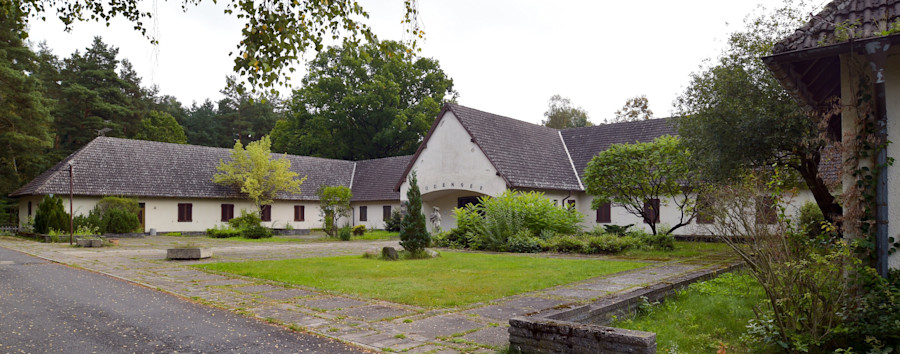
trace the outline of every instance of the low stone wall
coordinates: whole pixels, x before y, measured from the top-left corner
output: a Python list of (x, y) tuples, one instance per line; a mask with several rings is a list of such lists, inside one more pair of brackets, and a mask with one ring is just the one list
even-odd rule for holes
[(722, 273), (734, 271), (744, 264), (735, 264), (725, 267), (700, 270), (682, 275), (654, 285), (633, 290), (599, 300), (594, 303), (574, 308), (556, 309), (549, 310), (527, 317), (515, 317), (509, 320), (510, 347), (526, 353), (554, 353), (558, 352), (577, 353), (656, 353), (655, 334), (602, 326), (610, 322), (613, 316), (619, 317), (632, 314), (645, 298), (649, 301), (659, 301), (672, 294), (677, 290), (695, 282), (710, 279)]
[(510, 347), (526, 353), (656, 353), (656, 333), (637, 331), (542, 318), (530, 318), (514, 317), (510, 321), (509, 335)]

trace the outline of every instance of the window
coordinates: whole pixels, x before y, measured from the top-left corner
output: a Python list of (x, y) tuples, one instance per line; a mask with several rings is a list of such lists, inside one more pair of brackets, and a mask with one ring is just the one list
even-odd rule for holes
[(263, 205), (261, 208), (261, 213), (260, 218), (261, 216), (261, 221), (271, 221), (271, 212), (272, 206), (270, 205)]
[(645, 218), (643, 223), (651, 223), (651, 222), (655, 224), (660, 222), (660, 199), (653, 198), (645, 202), (643, 207)]
[(145, 224), (145, 218), (144, 220), (145, 214), (145, 203), (139, 203), (138, 219), (141, 226), (143, 227)]
[(192, 203), (178, 203), (178, 222), (192, 222)]
[(32, 203), (30, 200), (27, 205), (27, 214), (29, 217), (32, 216)]
[(568, 200), (567, 203), (567, 207), (571, 209), (575, 209), (576, 207), (576, 201), (574, 200)]
[(360, 206), (359, 209), (359, 220), (362, 221), (367, 221), (367, 206)]
[(611, 223), (611, 207), (610, 203), (603, 204), (597, 209), (596, 220), (597, 223)]
[(756, 222), (759, 224), (775, 224), (777, 217), (773, 199), (767, 196), (761, 196), (756, 199)]
[(392, 210), (390, 205), (386, 205), (384, 206), (383, 207), (383, 221), (386, 221), (390, 219)]
[(709, 197), (700, 195), (697, 199), (697, 224), (711, 224), (715, 221), (711, 214), (712, 202)]
[(554, 206), (558, 206), (559, 205), (559, 201), (558, 199), (554, 199), (553, 202)]
[(294, 208), (294, 221), (305, 221), (305, 206), (301, 205), (295, 205)]
[(234, 205), (232, 204), (221, 204), (221, 221), (226, 222), (234, 218)]

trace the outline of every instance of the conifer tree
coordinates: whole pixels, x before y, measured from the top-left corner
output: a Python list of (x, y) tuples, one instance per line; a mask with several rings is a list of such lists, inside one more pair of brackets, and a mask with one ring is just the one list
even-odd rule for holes
[(407, 213), (402, 219), (400, 233), (400, 244), (404, 249), (412, 254), (419, 253), (430, 244), (430, 236), (426, 228), (425, 216), (422, 211), (422, 202), (421, 193), (417, 183), (417, 178), (415, 170), (408, 180), (409, 184), (409, 188), (407, 192)]

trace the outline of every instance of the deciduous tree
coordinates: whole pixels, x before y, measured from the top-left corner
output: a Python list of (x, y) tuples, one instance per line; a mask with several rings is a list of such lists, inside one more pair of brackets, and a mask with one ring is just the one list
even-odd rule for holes
[(322, 185), (317, 192), (320, 203), (320, 209), (322, 213), (323, 221), (323, 229), (328, 235), (334, 237), (338, 231), (337, 223), (339, 219), (349, 217), (351, 208), (350, 204), (352, 193), (351, 189), (345, 186), (332, 186)]
[(451, 80), (439, 66), (437, 61), (429, 58), (413, 58), (392, 54), (406, 50), (399, 42), (384, 42), (380, 47), (375, 45), (332, 47), (320, 53), (308, 66), (308, 73), (303, 82), (303, 87), (295, 91), (288, 107), (288, 119), (278, 122), (272, 133), (273, 146), (276, 150), (295, 154), (354, 160), (413, 154), (438, 113), (443, 102), (455, 96)]
[(178, 123), (174, 117), (167, 112), (151, 111), (147, 117), (142, 120), (134, 139), (157, 141), (182, 144), (187, 142), (184, 130)]
[(586, 111), (580, 107), (575, 107), (571, 102), (569, 98), (565, 98), (558, 94), (551, 97), (548, 103), (548, 108), (544, 115), (546, 119), (541, 123), (550, 128), (561, 129), (591, 126), (592, 124), (589, 119)]
[(252, 201), (261, 214), (263, 205), (271, 205), (279, 193), (284, 192), (295, 194), (299, 194), (301, 185), (306, 178), (297, 179), (298, 174), (290, 170), (291, 164), (287, 157), (273, 158), (270, 149), (271, 143), (267, 136), (257, 141), (249, 143), (245, 150), (240, 141), (235, 143), (229, 163), (221, 160), (213, 179), (215, 183), (238, 189)]
[(615, 112), (615, 116), (612, 121), (608, 121), (605, 123), (613, 123), (646, 120), (653, 119), (653, 112), (649, 108), (649, 103), (646, 95), (640, 95), (628, 99), (623, 107)]
[(629, 213), (639, 217), (649, 225), (654, 235), (657, 233), (657, 219), (661, 210), (654, 210), (655, 206), (646, 207), (650, 200), (658, 199), (660, 208), (671, 202), (679, 212), (678, 222), (665, 233), (670, 234), (677, 229), (690, 223), (696, 214), (696, 201), (700, 186), (697, 176), (689, 166), (690, 155), (677, 137), (663, 136), (651, 142), (628, 144), (613, 144), (606, 150), (593, 157), (586, 168), (584, 179), (587, 193), (594, 197), (592, 205), (595, 209), (606, 203), (624, 207)]

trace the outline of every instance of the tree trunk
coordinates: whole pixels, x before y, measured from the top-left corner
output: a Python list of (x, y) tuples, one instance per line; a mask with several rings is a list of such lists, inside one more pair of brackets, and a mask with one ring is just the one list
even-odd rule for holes
[(801, 158), (800, 165), (794, 167), (800, 174), (813, 195), (827, 222), (835, 223), (843, 213), (840, 205), (835, 202), (835, 198), (831, 193), (824, 180), (818, 174), (818, 169), (821, 154), (817, 151), (811, 157), (805, 158)]

